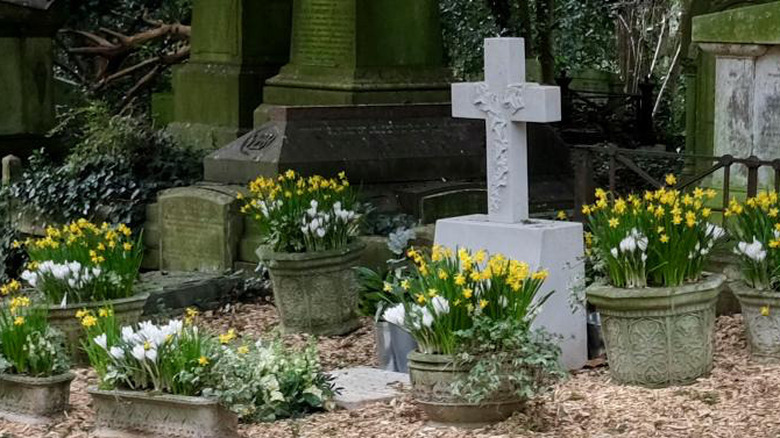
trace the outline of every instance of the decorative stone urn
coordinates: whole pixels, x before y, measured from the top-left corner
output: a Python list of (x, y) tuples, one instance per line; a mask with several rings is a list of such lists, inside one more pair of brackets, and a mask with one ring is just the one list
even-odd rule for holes
[(408, 365), (414, 399), (421, 406), (431, 422), (468, 427), (477, 427), (501, 421), (509, 417), (523, 407), (523, 400), (511, 391), (494, 396), (478, 404), (471, 403), (453, 394), (451, 390), (453, 383), (467, 376), (470, 371), (468, 367), (457, 366), (452, 356), (420, 353), (415, 351), (410, 353), (408, 357)]
[(258, 258), (265, 262), (270, 274), (273, 285), (274, 301), (280, 315), (282, 328), (285, 333), (307, 333), (320, 336), (341, 335), (351, 332), (361, 325), (357, 313), (359, 294), (359, 286), (353, 268), (357, 266), (365, 245), (358, 241), (344, 248), (335, 250), (305, 253), (279, 253), (271, 251), (262, 245), (257, 251)]
[(752, 357), (755, 361), (772, 363), (780, 361), (780, 293), (772, 291), (761, 291), (751, 288), (741, 281), (732, 285), (732, 290), (740, 303), (744, 322), (750, 347)]
[(586, 292), (588, 300), (600, 312), (610, 371), (613, 379), (620, 383), (655, 388), (689, 384), (710, 372), (713, 365), (714, 329), (716, 303), (725, 278), (722, 274), (707, 274), (699, 282), (668, 288), (623, 289), (605, 285), (591, 285)]
[(178, 438), (231, 438), (238, 437), (237, 430), (238, 421), (237, 416), (223, 407), (215, 400), (206, 398), (169, 395), (153, 395), (145, 392), (116, 390), (108, 391), (91, 388), (87, 390), (92, 398), (95, 411), (95, 426), (94, 437), (99, 438), (146, 438), (155, 437)]
[(54, 418), (60, 415), (67, 409), (70, 395), (70, 386), (75, 377), (73, 373), (66, 373), (61, 375), (41, 378), (7, 374), (0, 374), (0, 418), (11, 421), (29, 424), (47, 424)]
[(76, 313), (83, 309), (97, 313), (99, 309), (109, 306), (113, 308), (116, 320), (120, 325), (130, 325), (138, 322), (143, 312), (149, 294), (140, 294), (128, 298), (90, 303), (77, 303), (63, 308), (57, 305), (48, 306), (48, 318), (51, 326), (60, 330), (65, 335), (66, 345), (72, 359), (79, 364), (85, 364), (87, 359), (81, 348), (81, 340), (83, 332), (80, 322), (76, 317)]

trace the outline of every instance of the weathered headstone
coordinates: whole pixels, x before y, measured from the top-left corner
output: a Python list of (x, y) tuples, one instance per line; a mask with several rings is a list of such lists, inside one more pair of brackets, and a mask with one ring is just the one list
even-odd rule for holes
[(174, 122), (171, 126), (172, 131), (181, 138), (207, 149), (215, 149), (242, 135), (252, 127), (253, 110), (262, 102), (262, 85), (264, 80), (276, 74), (281, 66), (288, 61), (291, 20), (292, 0), (198, 0), (194, 3), (192, 30), (192, 56), (188, 63), (176, 68), (174, 76)]
[(584, 279), (582, 224), (576, 223), (535, 220), (529, 220), (528, 203), (527, 122), (547, 123), (560, 120), (560, 90), (556, 87), (541, 86), (525, 82), (524, 41), (519, 38), (494, 38), (485, 40), (485, 82), (453, 84), (453, 116), (485, 120), (487, 132), (488, 215), (474, 215), (441, 220), (436, 225), (436, 243), (453, 248), (485, 249), (492, 254), (500, 253), (510, 258), (528, 262), (534, 269), (543, 268), (551, 272), (543, 291), (554, 291), (535, 323), (562, 337), (563, 363), (570, 369), (580, 368), (587, 360), (586, 316), (583, 308), (571, 309), (569, 290)]
[(202, 185), (167, 190), (161, 193), (158, 198), (160, 213), (160, 270), (219, 272), (233, 268), (233, 263), (237, 258), (238, 246), (243, 230), (242, 216), (239, 211), (239, 202), (236, 198), (239, 187)]
[(54, 104), (53, 37), (64, 21), (63, 2), (39, 0), (0, 0), (0, 53), (2, 57), (0, 64), (0, 157), (12, 152), (23, 157), (34, 149), (46, 144), (44, 136), (54, 125)]
[[(715, 14), (701, 16), (694, 19), (693, 39), (702, 49), (716, 57), (715, 71), (714, 138), (713, 154), (719, 156), (728, 154), (742, 159), (754, 155), (761, 159), (772, 160), (780, 157), (780, 1), (766, 4), (735, 9)], [(747, 169), (743, 166), (734, 166), (731, 175), (732, 190), (737, 193), (745, 191), (747, 183)], [(770, 187), (774, 180), (774, 171), (769, 168), (762, 168), (759, 172), (759, 186)], [(716, 187), (722, 186), (723, 175), (719, 171), (709, 183)]]

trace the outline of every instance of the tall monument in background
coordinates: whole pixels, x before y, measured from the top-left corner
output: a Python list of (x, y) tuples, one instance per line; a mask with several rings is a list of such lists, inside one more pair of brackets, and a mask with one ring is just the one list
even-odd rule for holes
[(263, 92), (263, 103), (255, 112), (255, 131), (214, 153), (205, 160), (205, 178), (209, 181), (241, 184), (261, 174), (272, 175), (289, 168), (305, 173), (334, 174), (344, 169), (353, 181), (368, 184), (480, 179), (484, 176), (484, 132), (474, 121), (452, 120), (449, 113), (449, 87), (451, 76), (444, 59), (438, 0), (294, 0), (290, 60), (276, 76), (267, 80)]
[(176, 69), (174, 75), (174, 122), (171, 126), (172, 131), (186, 140), (208, 149), (218, 148), (252, 129), (253, 110), (262, 102), (262, 82), (278, 73), (280, 67), (288, 61), (289, 51), (292, 0), (196, 0), (193, 7), (192, 38), (192, 55), (188, 63)]

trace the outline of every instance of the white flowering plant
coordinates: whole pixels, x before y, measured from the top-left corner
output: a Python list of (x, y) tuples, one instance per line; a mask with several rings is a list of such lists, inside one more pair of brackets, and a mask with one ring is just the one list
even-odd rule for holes
[[(93, 324), (94, 318), (100, 321), (99, 317), (87, 313), (82, 315), (82, 325), (87, 328), (90, 336), (84, 347), (100, 379), (100, 387), (107, 389), (121, 388), (133, 390), (140, 390), (187, 396), (200, 396), (206, 385), (211, 368), (219, 353), (219, 343), (216, 338), (200, 330), (193, 324), (187, 324), (181, 320), (171, 320), (164, 324), (156, 324), (147, 321), (134, 326), (125, 326), (117, 330), (115, 321), (112, 316), (105, 316), (100, 324)], [(101, 326), (107, 329), (101, 333), (95, 334)], [(227, 343), (235, 337), (234, 333), (228, 335)]]
[(545, 270), (533, 271), (527, 263), (508, 259), (498, 253), (490, 257), (485, 251), (472, 252), (465, 249), (454, 250), (435, 245), (429, 255), (413, 249), (407, 253), (414, 263), (414, 271), (394, 285), (404, 291), (402, 302), (385, 310), (383, 316), (386, 321), (404, 327), (415, 338), (421, 353), (452, 355), (454, 363), (469, 367), (469, 373), (450, 387), (454, 394), (474, 403), (480, 403), (489, 398), (510, 393), (524, 400), (549, 388), (551, 383), (562, 375), (559, 363), (560, 350), (543, 331), (530, 329), (532, 322), (551, 293), (541, 294), (540, 290), (549, 273)]
[(324, 409), (329, 410), (334, 408), (333, 398), (335, 390), (331, 377), (323, 373), (319, 361), (316, 346), (313, 342), (299, 350), (286, 347), (278, 337), (268, 341), (246, 342), (242, 340), (233, 345), (224, 347), (212, 370), (212, 379), (204, 394), (216, 398), (245, 421), (272, 421), (282, 418), (297, 417), (303, 414)]
[(465, 249), (454, 250), (435, 245), (430, 255), (412, 249), (407, 253), (414, 263), (412, 271), (400, 279), (397, 284), (386, 284), (387, 289), (399, 288), (406, 293), (400, 294), (401, 302), (384, 311), (383, 317), (386, 321), (400, 326), (408, 330), (418, 343), (421, 352), (432, 354), (454, 354), (458, 348), (458, 333), (471, 328), (477, 318), (483, 317), (493, 321), (512, 319), (529, 326), (549, 294), (542, 296), (539, 291), (548, 274), (545, 270), (532, 271), (527, 263), (508, 259), (499, 254), (489, 257), (485, 251), (471, 252)]
[(59, 304), (63, 306), (70, 304), (102, 301), (130, 297), (134, 292), (133, 286), (138, 275), (143, 254), (140, 236), (134, 235), (131, 229), (124, 224), (112, 225), (105, 223), (98, 225), (81, 218), (60, 228), (50, 227), (46, 229), (46, 236), (38, 239), (28, 239), (24, 242), (15, 242), (14, 246), (24, 247), (31, 259), (21, 277), (23, 281), (40, 292), (50, 304)]
[(362, 215), (358, 213), (359, 205), (356, 196), (343, 172), (336, 178), (329, 179), (319, 176), (303, 177), (290, 169), (276, 178), (261, 177), (249, 183), (249, 195), (238, 194), (238, 198), (244, 201), (241, 211), (253, 218), (260, 228), (265, 244), (270, 246), (275, 252), (303, 252), (322, 251), (343, 248), (355, 239), (359, 232)]
[(616, 197), (598, 188), (596, 192), (596, 203), (583, 206), (582, 211), (587, 217), (588, 231), (585, 236), (587, 251), (594, 261), (594, 268), (603, 274), (612, 285), (621, 288), (640, 288), (648, 286), (671, 287), (698, 280), (714, 248), (725, 236), (725, 229), (708, 222), (712, 210), (705, 206), (705, 202), (715, 197), (715, 191), (696, 188), (690, 193), (683, 193), (673, 188), (677, 178), (667, 174), (667, 186), (640, 196), (632, 194), (626, 198)]
[(47, 310), (39, 306), (32, 306), (29, 297), (19, 295), (10, 298), (6, 304), (0, 308), (0, 372), (14, 374), (26, 375), (34, 377), (48, 377), (66, 372), (69, 368), (69, 359), (64, 345), (65, 339), (62, 333), (49, 326)]
[(737, 242), (734, 250), (740, 261), (743, 280), (751, 287), (758, 290), (777, 291), (780, 287), (780, 207), (778, 203), (778, 194), (774, 192), (761, 191), (756, 197), (748, 198), (743, 205), (735, 199), (731, 200), (729, 207), (724, 214), (727, 219), (730, 232)]

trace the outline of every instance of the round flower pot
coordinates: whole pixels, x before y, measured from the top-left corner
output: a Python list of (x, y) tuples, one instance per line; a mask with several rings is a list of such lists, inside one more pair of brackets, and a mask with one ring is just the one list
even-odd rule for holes
[(459, 367), (454, 361), (452, 356), (419, 353), (415, 351), (408, 355), (410, 375), (414, 400), (421, 406), (431, 422), (466, 427), (476, 427), (501, 421), (507, 418), (523, 407), (523, 400), (512, 392), (497, 395), (478, 404), (471, 403), (453, 394), (451, 390), (453, 383), (467, 376), (470, 371), (469, 367)]
[(750, 347), (752, 358), (760, 362), (780, 362), (780, 293), (771, 291), (759, 291), (748, 286), (740, 281), (732, 285), (732, 290), (740, 303), (744, 322)]
[(48, 306), (48, 318), (51, 326), (61, 331), (65, 335), (66, 345), (72, 359), (78, 364), (87, 364), (87, 358), (81, 347), (82, 336), (84, 332), (80, 322), (76, 317), (77, 312), (84, 309), (97, 314), (100, 309), (109, 306), (113, 308), (115, 317), (120, 326), (134, 324), (138, 322), (143, 312), (149, 294), (141, 294), (127, 298), (90, 303), (78, 303), (62, 307), (55, 305)]
[(94, 437), (99, 438), (161, 437), (172, 438), (237, 438), (238, 417), (220, 405), (217, 401), (208, 398), (145, 393), (147, 392), (115, 390), (108, 391), (89, 388), (87, 392), (91, 395), (95, 412), (95, 426)]
[(608, 361), (612, 378), (619, 383), (656, 388), (693, 383), (696, 379), (709, 373), (713, 365), (714, 326), (716, 303), (726, 276), (711, 273), (698, 282), (670, 288), (623, 289), (605, 285), (591, 285), (587, 291), (587, 299), (600, 313)]
[(67, 409), (70, 395), (70, 386), (75, 377), (73, 373), (66, 373), (61, 375), (42, 378), (8, 374), (0, 374), (0, 418), (11, 421), (29, 424), (47, 424), (54, 418), (62, 414)]
[(266, 247), (260, 247), (257, 251), (258, 258), (265, 262), (270, 274), (273, 286), (274, 302), (280, 315), (282, 328), (285, 333), (306, 333), (319, 336), (342, 335), (357, 329), (360, 325), (357, 312), (359, 296), (359, 288), (353, 268), (357, 266), (365, 245), (360, 242), (355, 242), (342, 249), (307, 253), (279, 253), (271, 251)]
[(417, 348), (417, 343), (411, 335), (405, 330), (397, 325), (382, 321), (377, 321), (375, 327), (376, 354), (380, 368), (388, 371), (408, 373), (408, 355)]

